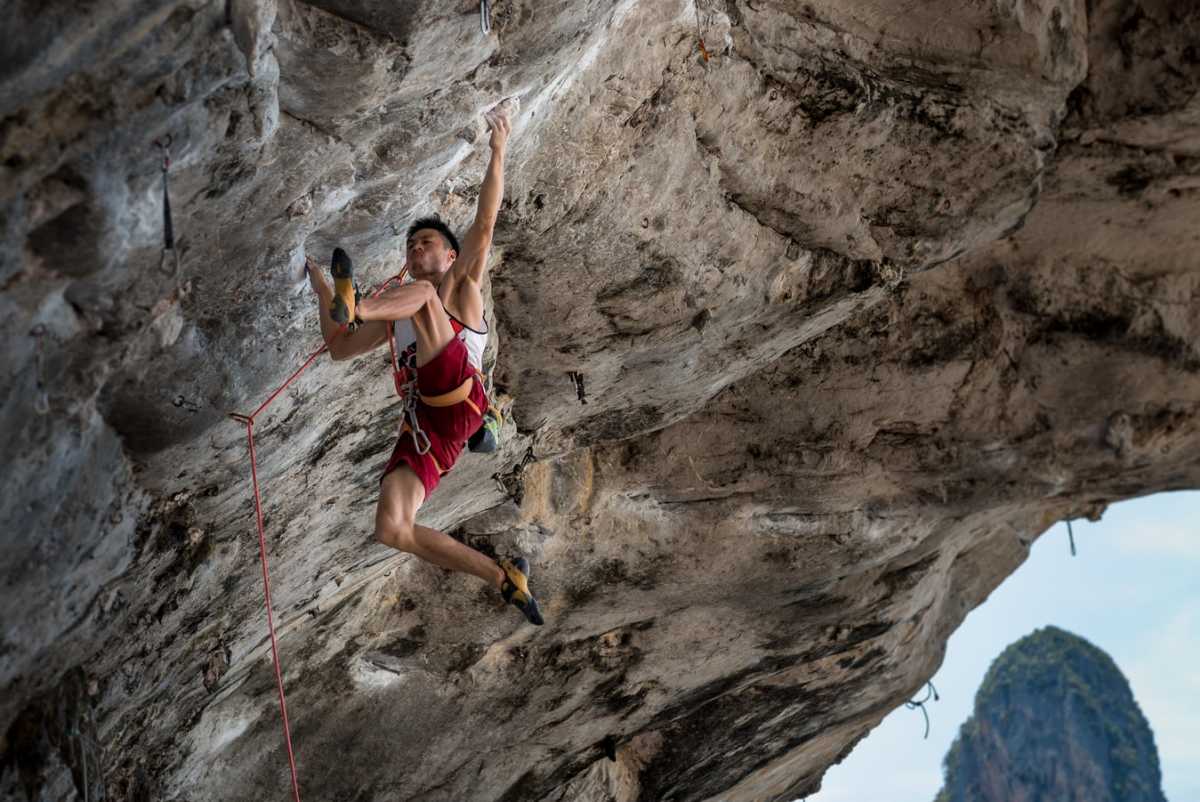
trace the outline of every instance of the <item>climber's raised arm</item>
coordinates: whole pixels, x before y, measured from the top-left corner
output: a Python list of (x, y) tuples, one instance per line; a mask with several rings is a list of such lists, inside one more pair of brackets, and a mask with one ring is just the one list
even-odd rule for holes
[(505, 104), (501, 104), (485, 116), (491, 131), (490, 140), (491, 156), (480, 191), (475, 219), (463, 238), (461, 251), (458, 255), (447, 278), (453, 281), (468, 281), (479, 284), (487, 267), (487, 259), (503, 194), (504, 174), (504, 164), (508, 137), (511, 129), (511, 122), (508, 118)]

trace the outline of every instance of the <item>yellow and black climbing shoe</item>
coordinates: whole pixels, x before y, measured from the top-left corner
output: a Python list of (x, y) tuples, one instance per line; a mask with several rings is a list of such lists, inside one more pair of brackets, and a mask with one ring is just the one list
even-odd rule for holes
[(360, 296), (353, 275), (352, 261), (346, 252), (339, 247), (334, 249), (332, 259), (332, 274), (334, 278), (334, 295), (330, 312), (332, 318), (336, 323), (346, 325), (353, 331), (362, 322), (357, 316), (357, 304)]
[(537, 602), (528, 588), (529, 564), (525, 558), (521, 557), (514, 560), (504, 559), (497, 561), (505, 574), (505, 578), (500, 590), (505, 601), (517, 607), (532, 624), (540, 626), (544, 623)]

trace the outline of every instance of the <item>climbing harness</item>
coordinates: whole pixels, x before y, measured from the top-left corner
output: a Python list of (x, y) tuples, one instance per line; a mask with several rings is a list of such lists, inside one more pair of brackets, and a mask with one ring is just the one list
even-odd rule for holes
[[(165, 140), (155, 140), (153, 144), (159, 148), (162, 156), (163, 218), (164, 243), (159, 266), (160, 271), (168, 276), (174, 276), (178, 273), (180, 262), (179, 252), (175, 250), (174, 236), (169, 196), (168, 182), (169, 170), (171, 165), (170, 150), (173, 139), (171, 134), (167, 134)], [(169, 253), (172, 259), (167, 259)]]
[[(470, 399), (470, 394), (477, 379), (473, 376), (468, 378), (455, 389), (447, 393), (435, 396), (420, 396), (413, 380), (408, 384), (403, 398), (405, 406), (404, 411), (405, 419), (401, 429), (401, 434), (407, 431), (412, 434), (414, 445), (419, 455), (424, 456), (430, 453), (431, 443), (427, 435), (420, 426), (417, 411), (417, 399), (426, 406), (440, 408), (454, 406), (460, 403), (464, 403), (470, 406), (482, 417), (482, 412)], [(434, 458), (430, 455), (440, 474), (445, 472)]]
[(1077, 556), (1075, 541), (1073, 535), (1070, 518), (1066, 522), (1069, 539), (1071, 556)]
[[(479, 382), (487, 396), (487, 385), (479, 370), (456, 388), (440, 395), (421, 395), (416, 386), (416, 377), (409, 378), (410, 373), (407, 367), (397, 368), (392, 360), (392, 375), (396, 384), (396, 391), (405, 405), (401, 412), (403, 423), (400, 430), (401, 434), (408, 431), (413, 437), (413, 446), (419, 455), (424, 456), (429, 453), (432, 446), (430, 438), (421, 427), (421, 422), (416, 413), (416, 403), (419, 399), (426, 407), (451, 407), (459, 403), (465, 403), (482, 417), (488, 412), (493, 412), (499, 418), (499, 411), (488, 402), (487, 411), (475, 406), (475, 402), (470, 399), (470, 392), (474, 388), (475, 382)], [(392, 344), (392, 359), (395, 359), (396, 347)], [(445, 473), (439, 465), (437, 473)]]
[[(415, 375), (406, 365), (400, 366), (394, 328), (389, 324), (388, 339), (392, 362), (393, 378), (397, 393), (403, 401), (401, 436), (406, 432), (411, 434), (417, 455), (424, 456), (430, 453), (431, 441), (420, 425), (417, 410), (418, 400), (430, 407), (447, 407), (462, 403), (468, 404), (482, 417), (488, 412), (493, 412), (499, 419), (500, 413), (490, 402), (485, 410), (480, 410), (469, 398), (474, 382), (479, 381), (489, 399), (491, 395), (483, 375), (477, 370), (453, 391), (437, 396), (420, 396)], [(450, 314), (451, 325), (456, 338), (466, 328)], [(439, 473), (445, 472), (438, 466)]]
[(482, 33), (486, 36), (491, 32), (490, 6), (489, 0), (481, 0), (480, 5), (480, 21)]
[(49, 399), (44, 377), (43, 352), (43, 338), (48, 333), (44, 324), (38, 323), (29, 333), (34, 338), (35, 346), (34, 360), (35, 364), (36, 397), (34, 403), (34, 410), (38, 415), (43, 416), (47, 414), (50, 408)]
[(925, 730), (923, 738), (927, 740), (930, 730), (930, 720), (925, 704), (931, 701), (939, 701), (940, 699), (936, 689), (931, 681), (929, 680), (924, 698), (917, 700), (916, 699), (905, 702), (905, 708), (910, 710), (919, 708), (924, 716)]
[[(477, 378), (473, 376), (468, 378), (455, 389), (447, 393), (435, 396), (421, 396), (413, 381), (406, 385), (405, 400), (405, 411), (409, 416), (409, 420), (403, 425), (412, 427), (414, 434), (414, 444), (423, 456), (429, 449), (429, 439), (420, 428), (416, 413), (416, 403), (418, 399), (427, 406), (441, 408), (454, 406), (460, 403), (464, 403), (472, 407), (478, 414), (483, 414), (469, 397)], [(415, 435), (419, 434), (425, 443), (424, 447)]]
[(400, 365), (395, 339), (395, 328), (389, 321), (388, 328), (388, 341), (395, 389), (404, 404), (401, 413), (401, 436), (407, 431), (411, 433), (418, 455), (425, 456), (431, 450), (431, 442), (421, 427), (417, 414), (416, 376), (405, 366)]

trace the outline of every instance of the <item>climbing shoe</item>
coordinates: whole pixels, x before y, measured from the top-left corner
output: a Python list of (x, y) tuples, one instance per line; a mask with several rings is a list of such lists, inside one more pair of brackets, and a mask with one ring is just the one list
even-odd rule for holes
[(480, 427), (468, 441), (469, 450), (476, 453), (492, 453), (498, 449), (501, 420), (493, 408), (489, 408), (482, 420)]
[(522, 557), (515, 560), (502, 559), (497, 562), (505, 573), (505, 579), (501, 587), (501, 594), (506, 602), (515, 606), (522, 612), (530, 623), (541, 626), (544, 622), (536, 601), (528, 587), (528, 579), (530, 571), (528, 561)]
[(348, 326), (352, 332), (361, 322), (357, 315), (357, 305), (360, 295), (354, 279), (352, 261), (346, 252), (339, 247), (334, 249), (332, 259), (332, 274), (334, 278), (334, 294), (330, 312), (331, 317), (336, 323)]

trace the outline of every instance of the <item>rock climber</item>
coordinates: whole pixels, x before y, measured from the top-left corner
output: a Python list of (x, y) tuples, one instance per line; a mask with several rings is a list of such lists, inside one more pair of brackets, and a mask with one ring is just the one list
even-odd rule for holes
[(374, 525), (377, 540), (443, 568), (472, 574), (498, 589), (503, 599), (518, 608), (533, 625), (544, 623), (537, 603), (529, 588), (529, 564), (525, 558), (494, 560), (445, 533), (416, 523), (416, 513), (457, 459), (469, 437), (480, 429), (488, 402), (481, 374), (487, 333), (481, 285), (503, 192), (504, 162), (511, 125), (504, 103), (484, 115), (489, 127), (491, 156), (479, 195), (476, 217), (460, 245), (451, 229), (436, 216), (416, 220), (407, 231), (406, 262), (412, 281), (360, 301), (354, 288), (352, 260), (340, 247), (334, 250), (332, 262), (333, 288), (313, 259), (306, 259), (307, 274), (318, 298), (322, 333), (333, 360), (351, 359), (386, 344), (390, 335), (396, 338), (396, 350), (417, 379), (409, 387), (402, 431), (380, 480), (380, 495)]

